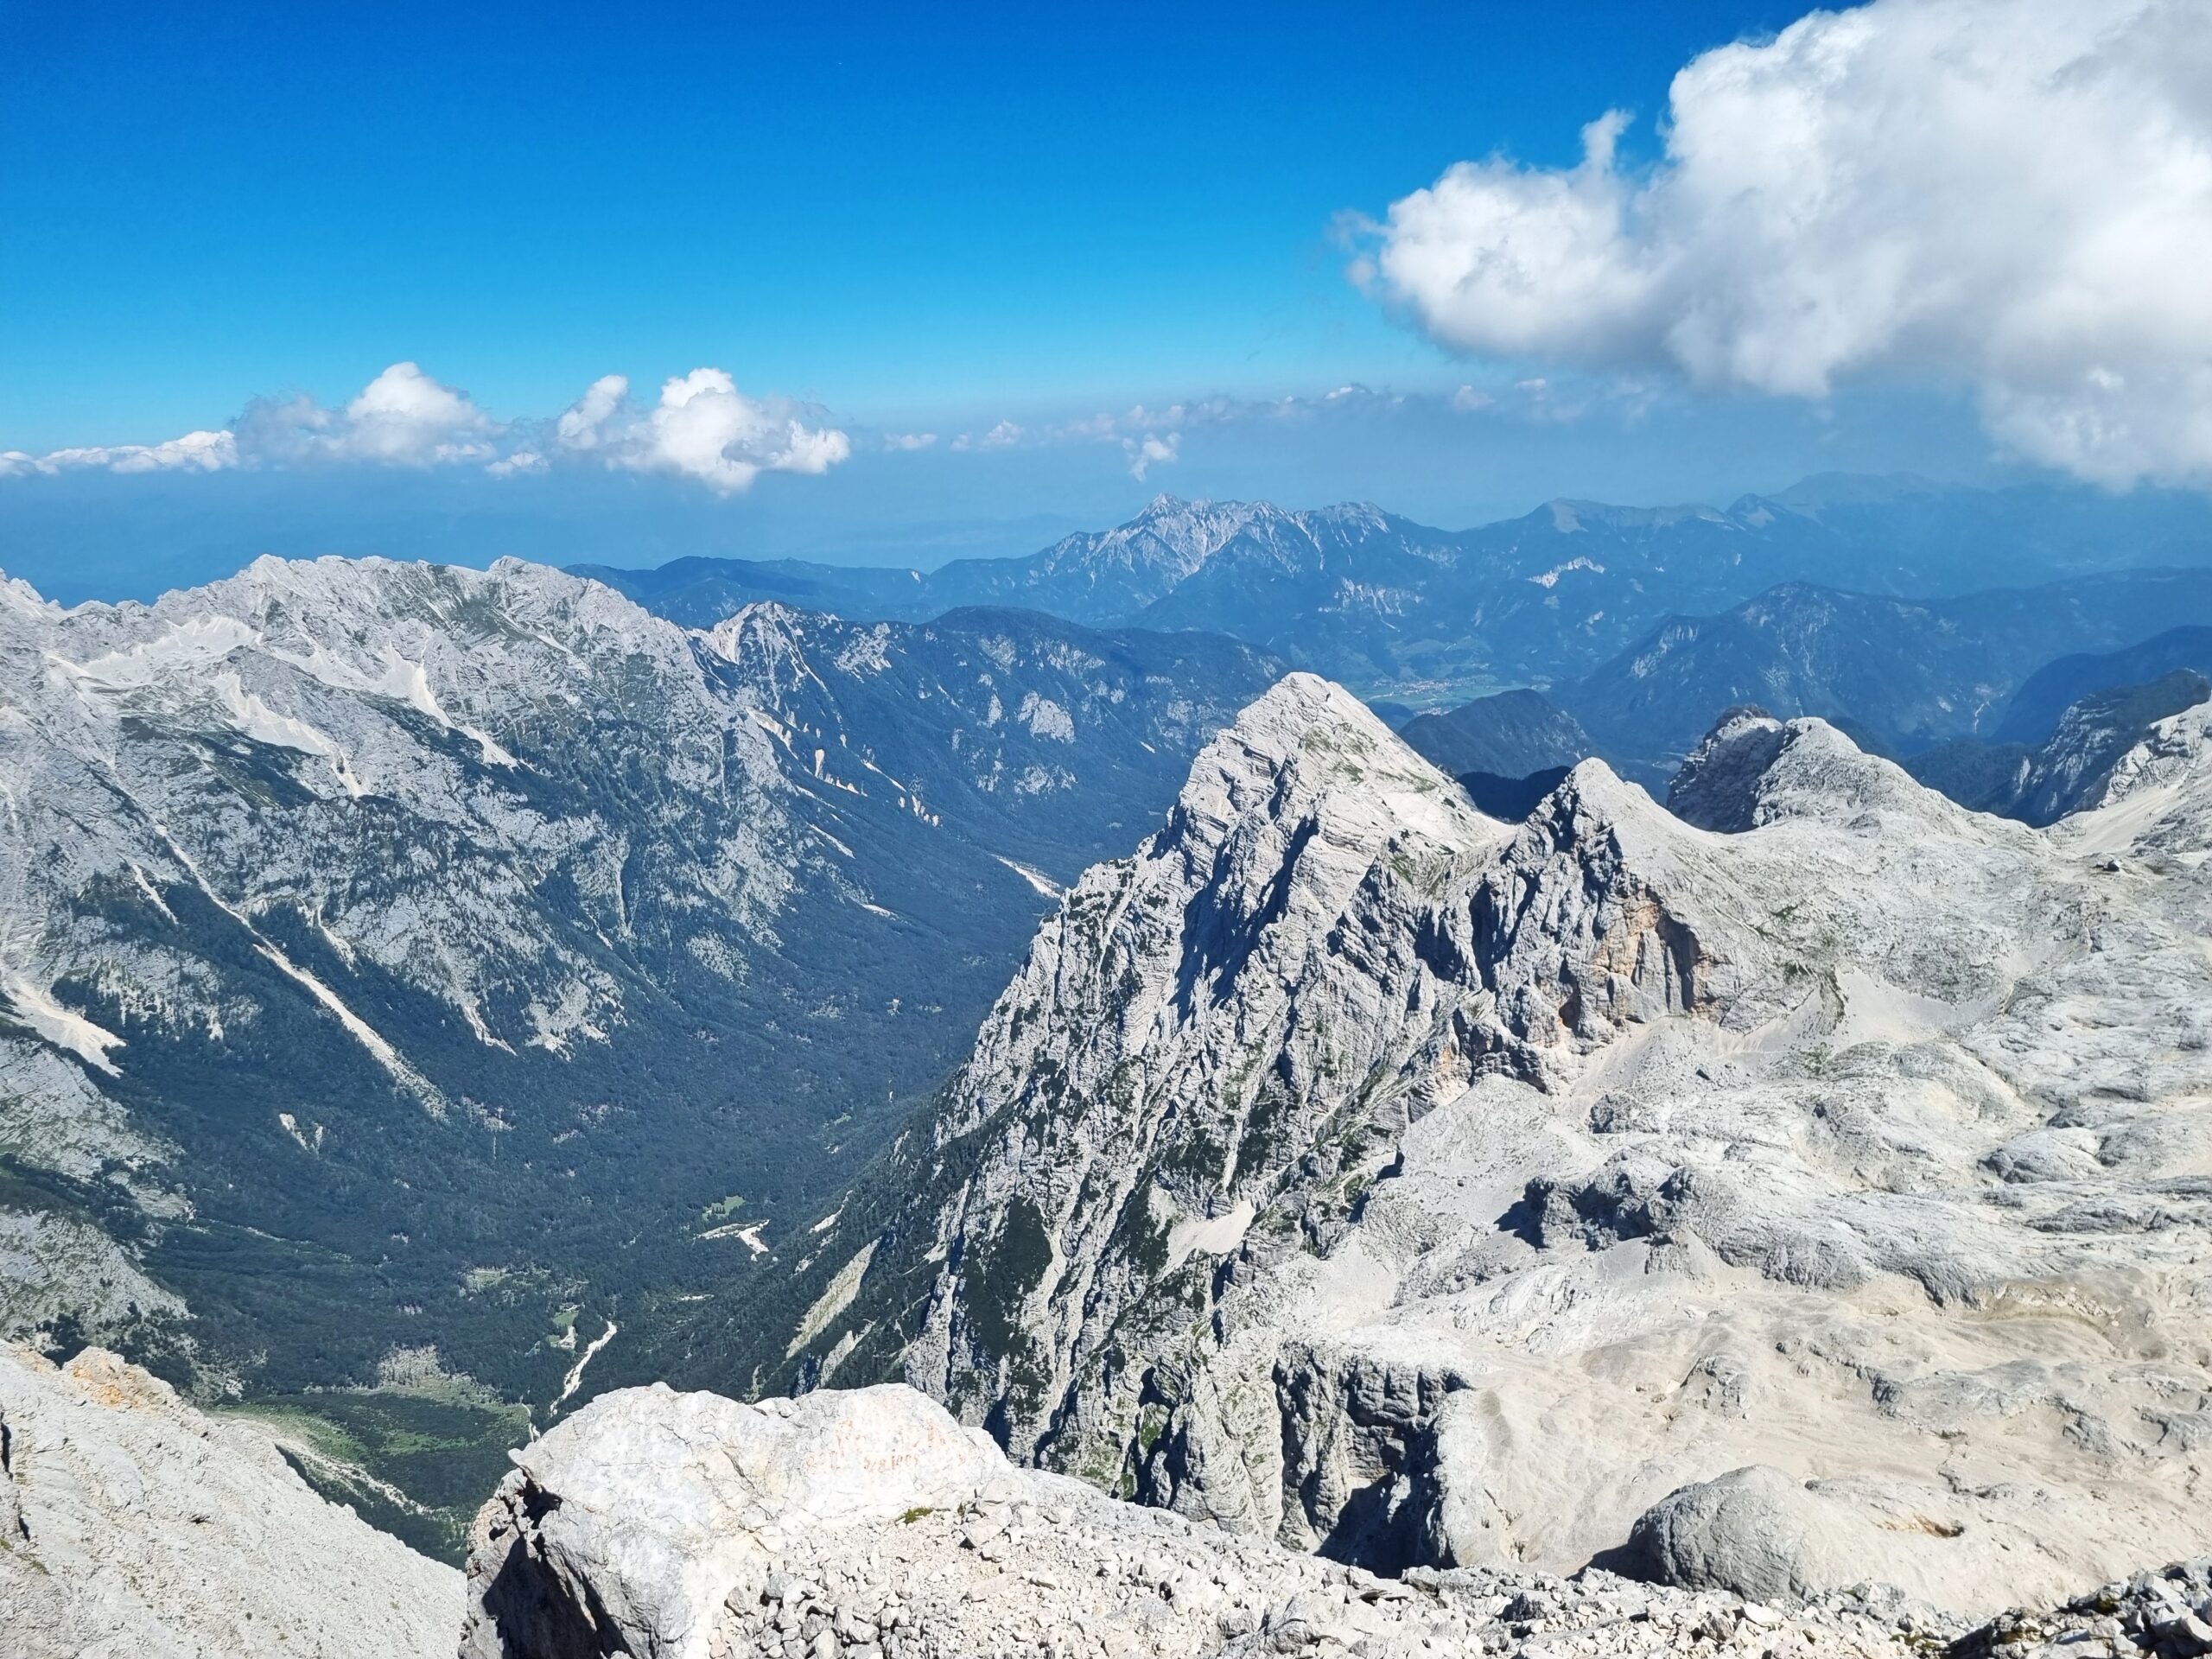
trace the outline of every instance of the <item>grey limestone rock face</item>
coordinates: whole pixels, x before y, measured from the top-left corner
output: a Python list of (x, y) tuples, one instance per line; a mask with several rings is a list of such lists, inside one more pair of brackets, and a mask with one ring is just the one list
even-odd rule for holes
[(463, 1605), (461, 1575), (412, 1551), (312, 1491), (251, 1423), (212, 1418), (181, 1402), (166, 1383), (104, 1351), (89, 1348), (60, 1368), (22, 1348), (0, 1345), (0, 1646), (14, 1659), (196, 1659), (213, 1653), (257, 1659), (445, 1659)]
[(1782, 723), (1756, 707), (1748, 705), (1724, 712), (1703, 743), (1686, 759), (1669, 792), (1668, 808), (1686, 822), (1715, 831), (1737, 833), (1754, 827), (1758, 785), (1782, 752), (1787, 740)]
[[(46, 1201), (0, 1200), (0, 1335), (75, 1326), (103, 1340), (162, 1341), (208, 1376), (283, 1389), (368, 1381), (381, 1354), (419, 1339), (402, 1308), (432, 1305), (461, 1274), (497, 1275), (552, 1323), (641, 1232), (655, 1263), (625, 1274), (690, 1276), (703, 1255), (740, 1278), (778, 1205), (801, 1205), (874, 1146), (862, 1126), (830, 1137), (823, 1126), (931, 1087), (954, 1063), (1060, 884), (1130, 842), (1174, 794), (1191, 756), (1279, 671), (1266, 653), (1220, 639), (1100, 633), (1019, 613), (872, 627), (761, 603), (690, 632), (595, 582), (510, 559), (483, 571), (379, 560), (268, 560), (224, 581), (143, 604), (58, 606), (0, 582), (0, 1151)], [(448, 1359), (513, 1397), (550, 1401), (573, 1358), (551, 1343), (520, 1344), (474, 1298), (450, 1306), (439, 1336)], [(321, 1253), (343, 1287), (274, 1311), (219, 1282), (227, 1271), (276, 1275), (296, 1244)], [(729, 1198), (748, 1205), (740, 1223), (695, 1247), (704, 1210)], [(617, 1365), (658, 1338), (651, 1318), (626, 1320)], [(754, 1151), (714, 1166), (666, 1151), (703, 1144)], [(517, 1217), (557, 1212), (571, 1222), (553, 1238)], [(470, 1190), (457, 1210), (420, 1195), (453, 1182)], [(645, 1157), (599, 1155), (613, 1135)]]
[[(1378, 1566), (1516, 1563), (1561, 1573), (1616, 1557), (1646, 1511), (1745, 1467), (1770, 1469), (1808, 1539), (1789, 1592), (1877, 1576), (1963, 1611), (2047, 1599), (2197, 1545), (2207, 1492), (2196, 1422), (2212, 1402), (2212, 723), (2201, 706), (2156, 725), (2088, 810), (2045, 831), (1961, 810), (1818, 721), (1732, 715), (1700, 753), (1672, 813), (1595, 761), (1581, 764), (1517, 830), (1479, 818), (1351, 700), (1293, 676), (1199, 760), (1182, 802), (1135, 858), (1092, 870), (1041, 933), (929, 1129), (941, 1197), (897, 1220), (838, 1218), (827, 1260), (880, 1240), (845, 1313), (805, 1334), (818, 1354), (898, 1332), (906, 1376), (1027, 1460), (1205, 1521)], [(1722, 1484), (1724, 1520), (1757, 1492)]]

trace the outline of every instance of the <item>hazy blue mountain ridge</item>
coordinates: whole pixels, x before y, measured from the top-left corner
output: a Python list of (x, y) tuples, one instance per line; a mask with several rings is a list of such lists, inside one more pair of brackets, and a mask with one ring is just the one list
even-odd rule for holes
[(2151, 683), (2093, 692), (2066, 709), (2050, 736), (2036, 746), (1961, 739), (1913, 757), (1904, 764), (1914, 777), (1964, 805), (2043, 826), (2097, 802), (2116, 762), (2145, 740), (2154, 724), (2212, 699), (2212, 680), (2190, 669), (2177, 669)]
[(967, 604), (1016, 605), (1087, 622), (1217, 631), (1257, 644), (1368, 695), (1438, 709), (1500, 686), (1549, 685), (1586, 677), (1671, 618), (1722, 613), (1783, 583), (1808, 582), (1877, 595), (1936, 601), (1989, 588), (1993, 574), (2026, 586), (2102, 571), (2212, 561), (2212, 508), (2196, 495), (2152, 491), (2121, 498), (2051, 485), (1983, 492), (1911, 479), (1828, 475), (1728, 505), (1637, 508), (1562, 499), (1513, 518), (1459, 531), (1438, 530), (1363, 504), (1292, 512), (1266, 503), (1186, 501), (1162, 495), (1123, 525), (1069, 536), (1027, 558), (959, 560), (932, 570), (842, 568), (788, 561), (683, 560), (653, 571), (588, 570), (666, 616), (703, 627), (748, 601), (775, 597), (860, 619), (919, 620)]
[(1440, 770), (1455, 776), (1473, 772), (1516, 779), (1548, 768), (1570, 766), (1595, 751), (1588, 735), (1573, 716), (1536, 691), (1520, 690), (1478, 699), (1446, 712), (1418, 715), (1396, 728), (1398, 735), (1415, 752)]
[(2082, 697), (2094, 692), (2145, 683), (2181, 668), (2212, 676), (2212, 626), (2177, 626), (2115, 652), (2073, 653), (2048, 664), (2022, 683), (1993, 735), (1998, 741), (2035, 744), (2049, 736), (2068, 709)]
[(1716, 709), (1756, 703), (1786, 719), (1808, 714), (1853, 725), (1868, 747), (1908, 754), (1951, 739), (1993, 734), (2004, 721), (2014, 694), (2032, 673), (2063, 653), (2138, 642), (2179, 621), (2212, 620), (2212, 570), (2184, 569), (2106, 572), (2020, 589), (1999, 589), (1933, 601), (1901, 600), (1793, 582), (1716, 615), (1675, 617), (1590, 675), (1554, 693), (1610, 756), (1656, 764), (1688, 752), (1707, 729)]

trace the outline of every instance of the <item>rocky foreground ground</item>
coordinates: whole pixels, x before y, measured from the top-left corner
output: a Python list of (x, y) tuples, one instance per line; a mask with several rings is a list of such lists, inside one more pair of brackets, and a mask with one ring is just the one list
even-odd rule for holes
[(315, 1494), (291, 1469), (266, 1432), (246, 1421), (213, 1417), (181, 1401), (167, 1383), (110, 1353), (88, 1348), (60, 1367), (22, 1347), (0, 1343), (0, 1655), (8, 1659), (419, 1659), (449, 1654), (461, 1604), (460, 1576)]
[(252, 1425), (210, 1419), (143, 1370), (94, 1349), (60, 1368), (20, 1349), (0, 1348), (0, 1653), (11, 1659), (996, 1659), (1001, 1656), (1521, 1656), (1523, 1659), (1680, 1655), (1696, 1659), (2196, 1659), (2212, 1651), (2212, 1555), (2105, 1586), (2060, 1607), (2010, 1611), (1978, 1624), (1874, 1584), (1807, 1599), (1746, 1598), (1724, 1583), (1759, 1572), (1762, 1539), (1711, 1531), (1702, 1539), (1702, 1584), (1654, 1585), (1596, 1566), (1568, 1577), (1494, 1567), (1378, 1575), (1103, 1496), (1071, 1478), (1012, 1467), (988, 1440), (908, 1388), (887, 1386), (747, 1403), (655, 1386), (607, 1395), (515, 1455), (518, 1466), (478, 1518), (464, 1600), (459, 1579), (312, 1493)]
[(1650, 1585), (1594, 1566), (1570, 1577), (1494, 1567), (1412, 1571), (1393, 1580), (1109, 1498), (1069, 1478), (1013, 1468), (988, 1440), (911, 1389), (887, 1386), (748, 1404), (658, 1388), (610, 1394), (528, 1448), (477, 1524), (461, 1659), (571, 1659), (620, 1652), (646, 1659), (982, 1659), (982, 1656), (1510, 1655), (1523, 1656), (1733, 1655), (1993, 1659), (1993, 1656), (2188, 1659), (2212, 1651), (2212, 1556), (2107, 1586), (2059, 1610), (2008, 1613), (1979, 1626), (1875, 1584), (1783, 1607), (1745, 1598), (1721, 1581), (1758, 1572), (1759, 1537), (1707, 1535), (1701, 1563), (1708, 1587)]

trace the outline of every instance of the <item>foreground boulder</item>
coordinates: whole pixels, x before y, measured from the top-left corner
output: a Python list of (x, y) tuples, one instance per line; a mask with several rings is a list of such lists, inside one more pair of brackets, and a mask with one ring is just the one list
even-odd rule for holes
[(909, 1511), (964, 1503), (1007, 1469), (988, 1442), (910, 1389), (891, 1386), (750, 1406), (705, 1393), (678, 1394), (663, 1385), (613, 1392), (512, 1457), (518, 1465), (477, 1519), (468, 1564), (470, 1601), (462, 1659), (630, 1653), (640, 1659), (671, 1659), (705, 1652), (726, 1596), (742, 1601), (760, 1592), (781, 1554), (798, 1539), (894, 1519)]
[[(1750, 1465), (1678, 1490), (1645, 1512), (1635, 1524), (1623, 1565), (1641, 1579), (1692, 1588), (1724, 1588), (1781, 1605), (1802, 1603), (1872, 1578), (1942, 1599), (1945, 1574), (1957, 1569), (1966, 1525), (1922, 1513), (1910, 1500), (1887, 1502), (1881, 1483), (1864, 1479), (1802, 1481), (1768, 1465)], [(1976, 1526), (1975, 1545), (2002, 1550), (2023, 1544), (2001, 1526)], [(1964, 1557), (1985, 1576), (1991, 1569), (1969, 1549)], [(1937, 1539), (1953, 1547), (1948, 1554), (1929, 1549)]]
[(248, 1423), (215, 1420), (181, 1402), (167, 1383), (106, 1352), (90, 1348), (60, 1368), (28, 1350), (0, 1344), (0, 1650), (13, 1659), (445, 1659), (461, 1611), (461, 1577), (316, 1495), (296, 1475), (268, 1438)]

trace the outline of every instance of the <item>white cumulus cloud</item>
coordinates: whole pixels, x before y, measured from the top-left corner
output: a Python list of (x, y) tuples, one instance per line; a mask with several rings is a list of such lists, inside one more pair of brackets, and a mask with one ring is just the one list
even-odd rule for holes
[(813, 411), (786, 399), (752, 397), (740, 391), (730, 375), (717, 367), (702, 367), (664, 382), (657, 405), (641, 411), (631, 402), (626, 378), (613, 374), (597, 380), (556, 423), (556, 439), (567, 450), (598, 454), (611, 466), (691, 477), (723, 495), (745, 491), (764, 470), (820, 475), (851, 455), (850, 440), (842, 429), (809, 423)]
[(0, 477), (98, 467), (114, 472), (195, 471), (320, 462), (416, 467), (476, 464), (499, 478), (543, 474), (562, 461), (594, 460), (608, 466), (693, 477), (725, 495), (744, 490), (762, 470), (819, 474), (850, 456), (848, 435), (820, 423), (816, 410), (786, 399), (748, 397), (722, 370), (705, 366), (665, 382), (657, 406), (641, 410), (631, 401), (627, 378), (613, 373), (594, 380), (578, 401), (553, 420), (496, 421), (462, 391), (442, 384), (408, 360), (386, 367), (340, 409), (326, 408), (308, 396), (255, 399), (229, 429), (194, 432), (160, 444), (68, 448), (37, 456), (19, 450), (0, 451)]
[(678, 473), (701, 480), (720, 493), (746, 490), (763, 470), (820, 474), (850, 455), (849, 440), (842, 431), (806, 426), (791, 405), (755, 399), (739, 391), (730, 376), (717, 368), (701, 368), (666, 381), (629, 464)]
[(1123, 448), (1129, 460), (1129, 474), (1135, 479), (1142, 482), (1151, 465), (1173, 463), (1179, 458), (1181, 433), (1170, 431), (1164, 437), (1147, 431), (1141, 438), (1124, 439)]
[(626, 377), (611, 373), (594, 381), (580, 399), (560, 416), (556, 423), (556, 436), (562, 446), (573, 450), (591, 450), (600, 447), (603, 431), (624, 404), (630, 386)]
[(243, 465), (283, 464), (316, 461), (422, 467), (495, 460), (507, 429), (493, 420), (465, 393), (438, 382), (412, 361), (401, 361), (385, 368), (340, 410), (325, 408), (306, 395), (253, 400), (232, 429)]
[(410, 361), (391, 365), (371, 381), (346, 407), (343, 421), (325, 437), (334, 454), (350, 458), (410, 465), (490, 459), (497, 453), (490, 441), (495, 423), (464, 394), (438, 383)]
[(1527, 168), (1502, 158), (1461, 163), (1390, 207), (1353, 276), (1455, 351), (1612, 372), (1668, 369), (1696, 385), (1817, 398), (1847, 380), (1904, 379), (1970, 387), (1993, 435), (2026, 457), (2104, 482), (2212, 479), (2212, 12), (2196, 0), (1877, 0), (1850, 10), (1814, 12), (1771, 39), (1704, 53), (1675, 77), (1659, 163), (1631, 169), (1616, 154), (1628, 118), (1611, 111), (1585, 129), (1583, 162), (1573, 168)]
[(36, 456), (16, 449), (0, 454), (0, 476), (32, 473), (57, 474), (68, 470), (102, 469), (118, 474), (221, 471), (239, 464), (239, 452), (234, 434), (226, 430), (198, 430), (153, 445), (128, 445), (67, 448)]

